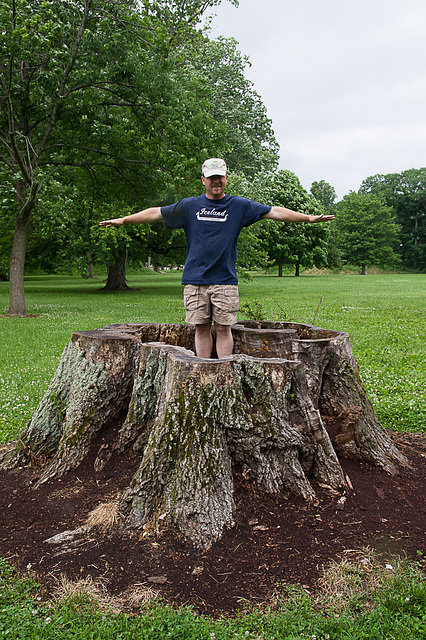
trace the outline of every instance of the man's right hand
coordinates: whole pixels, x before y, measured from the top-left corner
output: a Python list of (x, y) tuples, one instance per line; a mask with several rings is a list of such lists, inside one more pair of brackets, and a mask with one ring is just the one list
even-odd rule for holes
[(101, 227), (102, 226), (108, 227), (115, 226), (120, 226), (126, 224), (149, 224), (160, 221), (162, 220), (161, 209), (160, 207), (152, 207), (136, 213), (116, 219), (106, 220), (99, 223)]
[(124, 218), (118, 218), (120, 219), (115, 219), (102, 221), (98, 224), (101, 226), (109, 227), (114, 226), (120, 226), (124, 224)]

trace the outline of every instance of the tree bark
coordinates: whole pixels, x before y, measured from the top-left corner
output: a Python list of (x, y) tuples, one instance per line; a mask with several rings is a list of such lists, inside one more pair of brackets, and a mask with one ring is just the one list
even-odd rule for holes
[(24, 282), (24, 272), (25, 258), (28, 241), (29, 231), (29, 225), (23, 219), (20, 215), (16, 221), (11, 254), (10, 258), (9, 281), (9, 308), (7, 316), (27, 316), (25, 297)]
[(21, 208), (15, 222), (15, 229), (9, 266), (9, 308), (7, 316), (27, 316), (25, 299), (24, 280), (24, 266), (30, 228), (29, 222), (31, 213), (35, 205), (39, 186), (38, 183), (32, 182), (30, 188), (22, 181), (18, 181), (16, 187), (17, 200)]
[(249, 475), (260, 491), (293, 493), (310, 502), (316, 501), (315, 482), (319, 480), (342, 494), (348, 486), (337, 455), (370, 461), (395, 474), (397, 465), (407, 463), (378, 422), (363, 387), (347, 334), (294, 323), (244, 322), (233, 326), (235, 354), (220, 360), (198, 358), (194, 354), (194, 328), (184, 325), (152, 324), (111, 325), (98, 330), (74, 333), (46, 394), (20, 438), (16, 450), (2, 461), (3, 469), (36, 461), (43, 465), (38, 485), (77, 468), (89, 455), (96, 473), (109, 463), (112, 456), (124, 456), (131, 448), (141, 456), (140, 465), (122, 496), (120, 507), (126, 527), (147, 529), (172, 522), (197, 548), (206, 549), (219, 539), (234, 517), (234, 475), (239, 470)]
[(130, 289), (126, 282), (126, 274), (127, 252), (115, 263), (109, 265), (106, 285), (103, 289), (107, 291), (125, 291)]

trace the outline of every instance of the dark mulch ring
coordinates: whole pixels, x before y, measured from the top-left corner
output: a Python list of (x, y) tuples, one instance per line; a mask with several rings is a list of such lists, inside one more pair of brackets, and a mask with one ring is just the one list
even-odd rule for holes
[(38, 489), (33, 488), (36, 470), (20, 469), (0, 473), (0, 556), (24, 572), (30, 568), (47, 591), (52, 590), (63, 573), (72, 582), (91, 575), (93, 580), (102, 578), (110, 593), (118, 595), (133, 585), (146, 585), (160, 592), (163, 600), (173, 605), (192, 605), (198, 613), (231, 615), (248, 605), (266, 602), (278, 585), (299, 583), (314, 589), (322, 568), (347, 550), (361, 549), (367, 546), (387, 554), (402, 554), (417, 560), (419, 551), (426, 555), (426, 439), (417, 434), (392, 434), (394, 442), (408, 457), (412, 467), (401, 469), (400, 475), (392, 477), (370, 464), (340, 460), (354, 487), (341, 510), (336, 499), (324, 487), (316, 487), (320, 503), (315, 507), (297, 499), (259, 493), (244, 477), (237, 480), (235, 525), (205, 554), (188, 546), (179, 534), (170, 530), (143, 538), (140, 532), (103, 534), (95, 530), (75, 538), (73, 542), (56, 545), (45, 543), (46, 539), (60, 532), (79, 527), (92, 509), (127, 485), (134, 470), (135, 459), (95, 475), (90, 460), (72, 474), (44, 485)]

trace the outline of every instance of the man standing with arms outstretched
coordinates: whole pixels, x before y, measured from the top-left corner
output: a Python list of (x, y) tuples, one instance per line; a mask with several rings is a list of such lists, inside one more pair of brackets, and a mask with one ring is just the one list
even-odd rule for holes
[(325, 222), (335, 219), (332, 215), (311, 216), (282, 207), (268, 206), (243, 198), (224, 194), (228, 176), (225, 160), (218, 158), (210, 158), (203, 163), (201, 178), (205, 188), (205, 194), (197, 197), (186, 198), (170, 206), (149, 208), (129, 216), (100, 222), (101, 226), (119, 226), (125, 224), (153, 223), (162, 220), (171, 228), (184, 228), (187, 245), (187, 256), (182, 278), (187, 323), (196, 325), (195, 340), (195, 349), (198, 357), (210, 359), (213, 346), (211, 327), (213, 321), (216, 333), (216, 351), (219, 359), (232, 354), (233, 342), (231, 327), (236, 321), (239, 304), (236, 269), (237, 241), (242, 229), (262, 219), (270, 219), (285, 222)]

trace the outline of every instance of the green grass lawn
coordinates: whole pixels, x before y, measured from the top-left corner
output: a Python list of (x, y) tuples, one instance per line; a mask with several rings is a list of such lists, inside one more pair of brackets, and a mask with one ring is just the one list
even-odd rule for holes
[[(420, 563), (416, 567), (394, 561), (399, 570), (388, 571), (383, 563), (343, 568), (344, 575), (333, 600), (329, 585), (321, 596), (308, 594), (302, 589), (288, 593), (284, 587), (277, 595), (273, 611), (261, 607), (233, 619), (212, 620), (186, 608), (175, 610), (163, 605), (148, 605), (136, 616), (115, 613), (101, 608), (87, 596), (64, 601), (41, 595), (34, 581), (18, 577), (7, 564), (0, 560), (0, 637), (18, 639), (87, 639), (118, 640), (142, 638), (148, 639), (257, 640), (281, 639), (356, 640), (419, 640), (426, 637), (426, 588)], [(378, 416), (384, 426), (402, 431), (425, 431), (426, 348), (425, 344), (426, 308), (426, 275), (393, 275), (276, 277), (256, 275), (252, 282), (240, 284), (241, 303), (254, 307), (257, 302), (271, 319), (291, 319), (349, 332), (354, 354), (360, 364), (361, 374)], [(17, 437), (42, 397), (58, 364), (61, 353), (75, 330), (87, 330), (117, 322), (182, 322), (184, 314), (179, 272), (129, 276), (129, 284), (136, 290), (123, 294), (102, 294), (102, 280), (88, 281), (77, 278), (53, 276), (28, 277), (26, 281), (27, 311), (37, 317), (0, 319), (0, 442)], [(6, 313), (8, 306), (8, 283), (0, 283), (0, 314)], [(348, 591), (348, 581), (356, 579), (358, 589)], [(370, 588), (369, 580), (379, 578)]]
[[(253, 281), (240, 283), (241, 304), (255, 305), (257, 301), (270, 319), (292, 319), (348, 332), (354, 354), (360, 365), (362, 378), (379, 419), (385, 427), (402, 431), (426, 431), (426, 275), (389, 275), (306, 276), (298, 278), (255, 275)], [(102, 280), (90, 281), (75, 277), (49, 276), (26, 277), (26, 294), (28, 313), (38, 316), (26, 318), (0, 318), (0, 441), (15, 438), (27, 422), (50, 382), (64, 348), (75, 330), (87, 330), (117, 322), (182, 322), (184, 318), (180, 273), (170, 272), (163, 274), (131, 275), (128, 284), (136, 290), (127, 293), (107, 294), (101, 292)], [(8, 284), (0, 282), (0, 313), (6, 313), (8, 306)]]
[(113, 606), (82, 593), (66, 597), (47, 598), (39, 593), (38, 587), (34, 580), (17, 576), (7, 564), (0, 560), (0, 638), (19, 640), (140, 640), (303, 640), (307, 639), (328, 640), (423, 640), (426, 636), (426, 589), (419, 566), (409, 566), (406, 562), (396, 560), (390, 569), (367, 554), (367, 558), (360, 555), (356, 562), (342, 562), (331, 568), (326, 587), (321, 594), (312, 595), (302, 588), (277, 588), (271, 607), (258, 607), (232, 618), (223, 617), (216, 619), (199, 615), (191, 607), (182, 607), (176, 610), (162, 604), (148, 604), (142, 607), (137, 616), (114, 612)]

